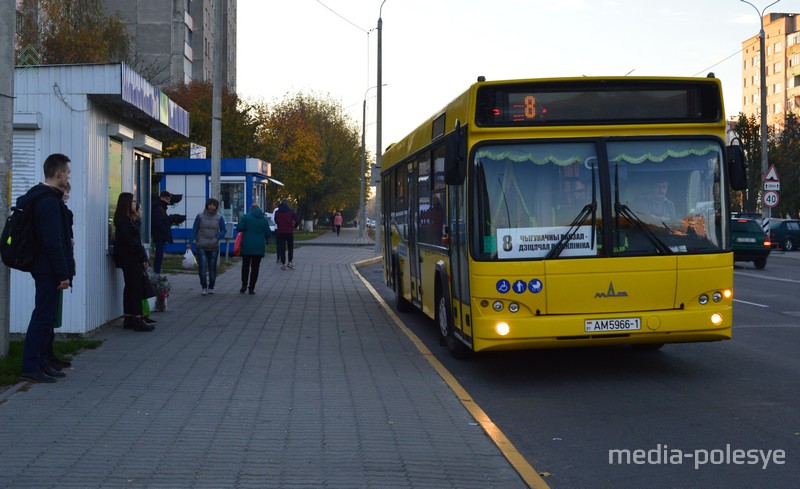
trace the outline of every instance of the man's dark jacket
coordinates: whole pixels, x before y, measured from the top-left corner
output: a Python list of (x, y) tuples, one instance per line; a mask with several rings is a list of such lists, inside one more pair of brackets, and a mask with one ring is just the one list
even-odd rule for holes
[(69, 211), (63, 200), (63, 191), (51, 186), (41, 183), (31, 188), (27, 193), (17, 198), (16, 207), (23, 207), (33, 201), (34, 218), (36, 225), (36, 231), (42, 244), (42, 250), (37, 256), (33, 263), (30, 273), (35, 274), (53, 274), (59, 281), (70, 280), (75, 274), (75, 264), (72, 244), (71, 240), (72, 232), (70, 225)]
[(151, 212), (151, 237), (153, 242), (165, 242), (172, 243), (171, 229), (167, 212), (168, 204), (162, 201), (159, 196), (155, 196), (152, 201)]

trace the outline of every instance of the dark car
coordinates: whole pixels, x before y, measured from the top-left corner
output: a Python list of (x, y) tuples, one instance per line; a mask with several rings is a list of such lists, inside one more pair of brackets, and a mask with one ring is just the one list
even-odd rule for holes
[(762, 228), (759, 221), (748, 219), (731, 219), (731, 240), (734, 257), (734, 261), (752, 261), (757, 269), (762, 269), (766, 266), (767, 258), (771, 250), (771, 243), (767, 235)]
[(800, 220), (782, 219), (770, 219), (770, 240), (773, 245), (786, 251), (791, 251), (797, 249), (800, 244)]

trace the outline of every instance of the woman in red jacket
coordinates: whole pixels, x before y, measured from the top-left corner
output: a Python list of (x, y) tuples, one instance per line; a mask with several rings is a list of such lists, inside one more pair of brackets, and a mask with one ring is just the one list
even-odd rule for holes
[[(273, 217), (277, 227), (277, 246), (282, 270), (288, 269), (294, 269), (293, 260), (293, 233), (295, 228), (299, 227), (300, 223), (300, 219), (293, 209), (288, 206), (288, 202), (286, 198), (282, 199), (278, 208)], [(287, 248), (288, 250), (288, 265), (286, 260)]]

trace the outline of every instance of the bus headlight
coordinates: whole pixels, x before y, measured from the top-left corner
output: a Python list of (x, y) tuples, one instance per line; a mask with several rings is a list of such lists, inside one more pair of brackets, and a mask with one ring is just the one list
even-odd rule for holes
[(501, 301), (495, 301), (492, 306), (494, 310), (498, 312), (503, 310), (503, 302)]
[(717, 291), (712, 294), (712, 300), (715, 302), (720, 302), (722, 299), (722, 293), (718, 291)]
[(709, 298), (706, 294), (702, 294), (699, 298), (699, 303), (702, 305), (708, 304)]
[(711, 317), (711, 320), (714, 325), (719, 325), (723, 322), (723, 318), (721, 314), (717, 313), (713, 313)]
[(511, 313), (515, 313), (519, 311), (519, 304), (515, 303), (511, 303), (509, 306), (509, 310)]
[(503, 336), (507, 335), (510, 331), (510, 329), (509, 325), (505, 322), (500, 322), (496, 324), (495, 329), (498, 335)]
[(732, 298), (732, 290), (728, 289), (727, 289), (722, 292), (724, 298), (728, 299)]

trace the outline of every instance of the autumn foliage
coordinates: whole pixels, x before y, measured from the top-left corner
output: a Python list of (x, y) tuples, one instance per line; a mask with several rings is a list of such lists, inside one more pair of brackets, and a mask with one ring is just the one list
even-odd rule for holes
[(111, 63), (127, 60), (130, 56), (130, 40), (125, 23), (118, 14), (108, 16), (104, 14), (101, 0), (24, 0), (18, 6), (17, 13), (19, 21), (18, 44), (20, 50), (32, 46), (41, 57), (41, 64)]

